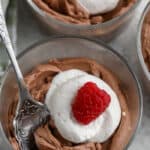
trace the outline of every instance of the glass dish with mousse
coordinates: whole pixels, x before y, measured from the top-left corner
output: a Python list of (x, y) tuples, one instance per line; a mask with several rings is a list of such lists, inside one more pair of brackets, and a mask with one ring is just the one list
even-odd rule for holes
[(106, 0), (108, 1), (102, 0), (88, 0), (90, 1), (84, 0), (27, 0), (27, 1), (29, 5), (33, 10), (41, 21), (45, 24), (51, 27), (56, 29), (58, 31), (67, 34), (88, 34), (97, 35), (108, 34), (127, 22), (128, 18), (133, 15), (134, 10), (138, 5), (140, 1), (141, 0)]
[[(33, 47), (28, 50), (20, 57), (19, 61), (25, 76), (26, 83), (33, 97), (37, 100), (47, 104), (51, 114), (51, 118), (47, 124), (39, 128), (35, 133), (35, 141), (39, 149), (40, 150), (54, 150), (56, 149), (69, 150), (122, 150), (127, 147), (133, 136), (139, 124), (141, 118), (142, 102), (142, 98), (139, 85), (133, 74), (128, 67), (122, 60), (120, 56), (102, 44), (94, 42), (91, 40), (75, 38), (56, 38), (40, 45)], [(17, 87), (15, 83), (14, 77), (11, 69), (9, 69), (4, 80), (0, 97), (0, 106), (4, 106), (7, 103), (6, 107), (0, 107), (1, 113), (1, 120), (3, 129), (14, 150), (19, 150), (19, 146), (15, 137), (12, 123), (14, 118), (17, 102)], [(7, 102), (5, 98), (8, 93)]]

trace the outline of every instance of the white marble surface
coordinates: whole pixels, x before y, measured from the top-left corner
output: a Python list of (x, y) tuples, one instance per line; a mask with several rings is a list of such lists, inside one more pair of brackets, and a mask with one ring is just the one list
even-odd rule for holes
[[(119, 37), (114, 37), (108, 44), (113, 47), (117, 51), (127, 59), (130, 64), (130, 65), (137, 75), (142, 84), (143, 93), (144, 97), (144, 109), (142, 123), (140, 128), (135, 139), (129, 149), (130, 150), (149, 150), (150, 148), (150, 141), (149, 143), (150, 135), (150, 126), (149, 128), (150, 122), (150, 100), (149, 95), (147, 90), (146, 92), (146, 87), (144, 83), (143, 82), (141, 75), (141, 69), (136, 52), (136, 44), (137, 30), (137, 26), (143, 10), (149, 0), (141, 0), (141, 4), (137, 10), (131, 22), (127, 27), (125, 32), (121, 32), (118, 36)], [(42, 40), (51, 36), (51, 34), (47, 33), (38, 23), (38, 22), (35, 17), (31, 14), (30, 9), (25, 5), (23, 1), (19, 0), (18, 0), (19, 4), (19, 12), (18, 37), (18, 50), (19, 52), (38, 41)], [(1, 148), (1, 143), (0, 145), (0, 150)]]

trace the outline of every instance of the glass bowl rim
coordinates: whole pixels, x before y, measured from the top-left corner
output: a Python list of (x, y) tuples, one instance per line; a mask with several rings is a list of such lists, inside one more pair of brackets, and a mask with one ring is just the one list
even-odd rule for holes
[[(98, 45), (100, 45), (105, 48), (109, 51), (116, 55), (116, 56), (120, 58), (120, 59), (127, 67), (132, 76), (135, 81), (139, 98), (138, 100), (139, 106), (138, 120), (136, 124), (136, 126), (128, 144), (126, 146), (127, 149), (132, 143), (138, 132), (142, 121), (143, 109), (143, 98), (142, 89), (139, 81), (135, 74), (130, 67), (129, 63), (127, 61), (122, 55), (117, 52), (112, 48), (109, 46), (104, 42), (100, 40), (81, 36), (74, 36), (64, 35), (60, 36), (56, 35), (57, 36), (52, 36), (48, 38), (35, 43), (30, 46), (29, 46), (22, 51), (22, 52), (17, 55), (17, 60), (21, 59), (24, 55), (33, 50), (34, 50), (34, 48), (38, 46), (55, 40), (60, 39), (65, 39), (69, 38), (74, 39), (80, 39), (88, 41)], [(1, 86), (2, 88), (4, 84), (8, 73), (11, 67), (11, 63), (7, 68), (3, 76)], [(5, 139), (6, 139), (7, 143), (11, 144), (10, 143), (4, 132), (3, 127), (2, 127), (2, 131)], [(1, 87), (0, 90), (0, 94), (1, 96), (2, 89)], [(1, 123), (1, 121), (0, 120), (0, 125), (2, 126)]]

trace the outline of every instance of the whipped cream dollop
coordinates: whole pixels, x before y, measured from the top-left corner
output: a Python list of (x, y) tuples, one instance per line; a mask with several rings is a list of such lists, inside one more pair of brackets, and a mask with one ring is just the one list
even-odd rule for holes
[[(115, 131), (119, 125), (121, 118), (121, 110), (118, 98), (114, 91), (112, 89), (109, 85), (99, 78), (88, 74), (88, 73), (78, 70), (74, 69), (62, 72), (55, 76), (47, 93), (45, 101), (50, 111), (52, 119), (53, 119), (56, 127), (61, 135), (67, 140), (76, 143), (80, 143), (89, 141), (94, 142), (103, 142), (110, 138)], [(71, 106), (74, 99), (79, 89), (87, 82), (92, 82), (96, 84), (99, 88), (104, 90), (110, 95), (111, 99), (111, 101), (109, 105), (105, 111), (93, 121), (87, 125), (83, 125), (77, 122), (73, 116)]]
[(110, 11), (116, 8), (120, 0), (77, 0), (77, 1), (82, 8), (90, 14), (94, 15), (96, 14), (105, 13)]

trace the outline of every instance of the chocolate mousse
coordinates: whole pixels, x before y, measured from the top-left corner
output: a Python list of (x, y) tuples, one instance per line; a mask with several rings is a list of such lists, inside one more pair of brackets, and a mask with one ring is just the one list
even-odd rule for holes
[[(118, 127), (115, 131), (113, 135), (106, 141), (101, 143), (96, 142), (92, 142), (76, 143), (71, 142), (62, 137), (57, 128), (54, 122), (51, 118), (47, 124), (41, 127), (36, 131), (35, 136), (36, 143), (39, 149), (40, 150), (57, 150), (55, 149), (62, 150), (123, 150), (128, 143), (131, 135), (131, 126), (130, 113), (126, 101), (126, 97), (122, 88), (119, 80), (106, 68), (102, 65), (99, 64), (93, 60), (85, 58), (68, 58), (66, 59), (54, 59), (49, 61), (48, 63), (39, 65), (36, 67), (29, 73), (25, 76), (25, 80), (28, 87), (33, 97), (37, 100), (43, 103), (45, 102), (45, 98), (48, 91), (52, 84), (52, 80), (60, 73), (72, 69), (77, 69), (83, 71), (96, 77), (102, 80), (110, 86), (116, 94), (118, 98), (121, 110), (121, 118), (120, 123)], [(9, 139), (12, 145), (15, 150), (19, 150), (18, 144), (16, 140), (14, 135), (12, 123), (16, 108), (17, 97), (13, 102), (9, 112), (10, 119), (9, 122), (9, 126), (10, 130), (9, 135), (11, 138)]]
[(149, 12), (146, 17), (144, 21), (143, 27), (142, 30), (142, 50), (144, 59), (147, 66), (150, 72), (150, 12)]
[[(104, 11), (103, 13), (91, 14), (78, 4), (77, 0), (33, 0), (33, 1), (38, 7), (46, 12), (46, 13), (55, 18), (58, 20), (69, 23), (78, 24), (95, 24), (104, 22), (112, 19), (125, 13), (126, 12), (135, 4), (136, 0), (119, 0), (118, 4), (113, 10), (109, 11)], [(111, 2), (113, 4), (114, 2), (115, 1)], [(91, 5), (89, 4), (88, 4), (86, 5)]]

